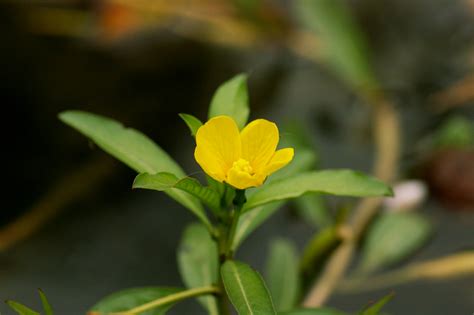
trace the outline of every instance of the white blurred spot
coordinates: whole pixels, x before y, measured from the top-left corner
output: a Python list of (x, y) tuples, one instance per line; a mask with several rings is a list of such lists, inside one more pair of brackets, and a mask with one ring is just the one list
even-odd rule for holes
[(384, 199), (384, 205), (386, 210), (394, 212), (415, 210), (414, 209), (421, 205), (426, 198), (427, 194), (427, 188), (425, 183), (421, 181), (417, 180), (407, 180), (395, 184), (393, 188), (394, 192), (394, 197)]

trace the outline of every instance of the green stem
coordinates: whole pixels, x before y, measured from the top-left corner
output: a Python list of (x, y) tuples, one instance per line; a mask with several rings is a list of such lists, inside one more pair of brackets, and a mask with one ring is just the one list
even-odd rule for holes
[(235, 236), (236, 231), (241, 213), (242, 208), (246, 201), (245, 190), (236, 190), (236, 193), (233, 202), (234, 207), (233, 212), (232, 220), (230, 229), (228, 233), (226, 245), (226, 250), (225, 255), (226, 259), (232, 258), (233, 254), (233, 250), (232, 247)]
[(175, 302), (177, 302), (189, 298), (203, 295), (212, 294), (217, 294), (221, 292), (219, 288), (215, 286), (207, 286), (187, 290), (166, 296), (147, 303), (134, 308), (124, 312), (112, 313), (109, 315), (133, 315), (141, 313), (151, 309)]
[(223, 282), (221, 277), (219, 275), (219, 287), (223, 294), (219, 295), (218, 300), (219, 315), (230, 315), (229, 304), (227, 294), (225, 294), (225, 290)]

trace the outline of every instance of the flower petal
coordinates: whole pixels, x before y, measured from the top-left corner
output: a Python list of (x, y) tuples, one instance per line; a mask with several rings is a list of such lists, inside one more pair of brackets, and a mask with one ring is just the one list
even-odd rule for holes
[(228, 116), (218, 116), (211, 119), (198, 129), (196, 136), (196, 141), (195, 158), (198, 163), (207, 174), (213, 178), (221, 182), (224, 180), (228, 171), (232, 166), (234, 161), (238, 160), (241, 154), (241, 142), (238, 128), (234, 120)]
[(226, 182), (232, 186), (238, 189), (244, 189), (252, 187), (256, 187), (262, 185), (262, 184), (266, 177), (259, 174), (250, 175), (249, 173), (240, 171), (234, 167), (229, 170)]
[(288, 164), (293, 159), (294, 153), (294, 149), (292, 148), (285, 148), (277, 151), (275, 153), (265, 168), (265, 172), (266, 176), (268, 176)]
[(255, 173), (261, 173), (275, 152), (279, 139), (279, 132), (276, 124), (264, 119), (257, 119), (248, 124), (241, 132), (242, 148), (242, 158), (249, 161)]

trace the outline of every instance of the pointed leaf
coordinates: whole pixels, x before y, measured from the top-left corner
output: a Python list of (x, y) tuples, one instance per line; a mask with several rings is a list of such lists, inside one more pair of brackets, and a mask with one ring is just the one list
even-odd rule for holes
[(296, 306), (300, 291), (299, 264), (297, 251), (295, 247), (290, 241), (282, 239), (277, 239), (271, 243), (270, 252), (267, 258), (266, 277), (269, 290), (275, 303), (275, 306), (278, 311), (285, 311), (291, 309)]
[(218, 210), (220, 206), (220, 197), (218, 193), (212, 189), (201, 185), (198, 180), (188, 177), (180, 179), (170, 173), (162, 172), (153, 175), (146, 173), (139, 174), (135, 179), (133, 184), (133, 188), (138, 188), (155, 190), (160, 191), (167, 191), (173, 188), (182, 190), (200, 199), (204, 203), (214, 210)]
[(194, 137), (196, 135), (197, 131), (202, 125), (203, 124), (199, 119), (192, 115), (188, 114), (180, 113), (179, 115), (183, 120), (186, 124), (190, 130), (191, 134)]
[(368, 46), (361, 30), (354, 20), (345, 1), (337, 0), (298, 0), (296, 3), (302, 22), (312, 31), (316, 32), (316, 36), (320, 40), (324, 47), (324, 56), (334, 69), (343, 79), (356, 88), (373, 89), (378, 86), (370, 59)]
[(232, 303), (236, 309), (239, 315), (276, 315), (272, 300), (261, 276), (248, 265), (234, 261), (226, 261), (221, 268), (221, 275), (227, 293)]
[(340, 242), (340, 238), (337, 225), (332, 225), (334, 226), (329, 226), (318, 231), (307, 244), (303, 252), (300, 264), (301, 272), (303, 273), (303, 277), (307, 277), (308, 275), (312, 275), (315, 270), (319, 265), (325, 256)]
[[(218, 267), (219, 263), (217, 246), (209, 234), (205, 227), (199, 224), (191, 224), (186, 229), (184, 233), (178, 249), (178, 264), (181, 276), (184, 282), (188, 288), (200, 287), (214, 284), (218, 282)], [(198, 300), (207, 310), (210, 315), (219, 315), (216, 299), (214, 296), (199, 297)]]
[(358, 315), (378, 315), (383, 306), (387, 303), (393, 298), (394, 294), (389, 294), (387, 295), (375, 303), (371, 305), (370, 305), (363, 310), (358, 313)]
[[(140, 288), (136, 288), (126, 289), (112, 294), (104, 298), (91, 308), (88, 314), (91, 315), (105, 315), (114, 312), (122, 312), (155, 300), (181, 291), (183, 289), (164, 287), (142, 287)], [(175, 304), (173, 303), (163, 306), (141, 313), (141, 315), (163, 315)]]
[(121, 123), (109, 118), (86, 112), (72, 110), (63, 112), (59, 114), (59, 119), (91, 139), (101, 148), (127, 165), (138, 172), (145, 172), (154, 173), (162, 171), (167, 171), (183, 177), (184, 173), (177, 163), (162, 149), (145, 135), (138, 131), (133, 129), (124, 127)]
[(248, 102), (247, 79), (247, 75), (243, 74), (239, 74), (221, 85), (216, 91), (212, 99), (209, 111), (209, 118), (221, 115), (226, 115), (232, 117), (236, 122), (239, 128), (242, 129), (247, 122), (250, 110)]
[(41, 300), (43, 307), (43, 308), (45, 315), (54, 315), (52, 307), (49, 302), (46, 296), (42, 290), (38, 290)]
[(243, 209), (244, 212), (267, 203), (298, 197), (309, 192), (316, 192), (335, 195), (359, 197), (380, 196), (387, 196), (392, 195), (392, 191), (387, 185), (376, 179), (360, 172), (349, 170), (326, 170), (320, 171), (307, 172), (287, 178), (279, 180), (261, 187), (249, 198)]
[(429, 222), (425, 217), (413, 212), (407, 212), (403, 213), (384, 213), (373, 222), (368, 231), (362, 249), (362, 256), (359, 268), (361, 272), (368, 273), (384, 267), (392, 265), (412, 254), (426, 242), (431, 233), (431, 226)]
[[(184, 177), (184, 172), (176, 162), (163, 150), (151, 140), (139, 131), (125, 127), (117, 121), (98, 115), (81, 111), (66, 111), (59, 114), (60, 120), (77, 130), (94, 141), (101, 148), (139, 173), (149, 173), (154, 174), (158, 172), (169, 172), (174, 174), (179, 177)], [(186, 193), (175, 189), (166, 190), (166, 193), (191, 211), (204, 223), (210, 227), (210, 223), (205, 214), (204, 209), (197, 199)]]
[(10, 301), (6, 301), (6, 304), (11, 308), (19, 315), (40, 315), (40, 313), (36, 312), (22, 304), (14, 301), (8, 300)]

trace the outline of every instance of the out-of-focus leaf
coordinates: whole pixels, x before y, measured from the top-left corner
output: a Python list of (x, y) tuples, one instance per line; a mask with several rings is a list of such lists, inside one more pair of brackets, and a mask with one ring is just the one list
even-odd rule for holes
[(188, 127), (193, 137), (196, 135), (198, 129), (202, 126), (202, 122), (199, 119), (192, 115), (183, 113), (180, 113), (179, 116), (181, 117)]
[(315, 228), (319, 228), (330, 225), (332, 222), (332, 218), (324, 202), (323, 196), (319, 194), (315, 193), (310, 193), (295, 199), (294, 202), (298, 213), (303, 219), (303, 220), (311, 225)]
[[(154, 174), (160, 172), (169, 172), (179, 177), (185, 177), (184, 172), (178, 164), (163, 150), (155, 143), (142, 133), (134, 129), (126, 128), (120, 123), (109, 118), (81, 111), (66, 111), (59, 114), (60, 120), (77, 130), (94, 141), (100, 147), (105, 151), (121, 161), (139, 173), (147, 173)], [(173, 188), (166, 191), (166, 193), (194, 213), (202, 221), (210, 228), (211, 225), (199, 200), (187, 193), (177, 189)]]
[(276, 239), (271, 244), (269, 254), (267, 258), (266, 273), (266, 278), (269, 290), (275, 304), (275, 308), (279, 311), (283, 311), (291, 309), (296, 305), (300, 290), (300, 285), (298, 257), (297, 251), (295, 247), (290, 241), (282, 239)]
[(220, 206), (220, 197), (218, 193), (212, 189), (201, 185), (198, 180), (188, 177), (178, 179), (174, 174), (163, 172), (155, 174), (141, 173), (134, 179), (133, 188), (138, 188), (155, 190), (160, 191), (167, 191), (173, 188), (176, 188), (184, 191), (196, 197), (211, 208), (217, 211)]
[(216, 91), (212, 99), (209, 111), (209, 118), (221, 115), (226, 115), (232, 117), (236, 122), (239, 128), (242, 129), (247, 122), (250, 110), (248, 102), (247, 79), (247, 75), (243, 74), (240, 74), (223, 83)]
[(279, 312), (278, 315), (348, 315), (345, 313), (331, 308), (327, 308), (323, 307), (325, 308), (307, 309), (300, 309), (284, 312)]
[(236, 309), (239, 315), (276, 315), (272, 300), (261, 276), (249, 266), (240, 262), (232, 261), (227, 261), (222, 265), (221, 270), (222, 279), (229, 298)]
[[(178, 250), (178, 264), (181, 276), (184, 282), (188, 288), (192, 288), (211, 285), (217, 283), (219, 270), (218, 269), (218, 251), (217, 246), (210, 236), (207, 230), (201, 224), (191, 224), (185, 230), (180, 244)], [(207, 310), (210, 315), (219, 315), (216, 298), (212, 296), (199, 297), (198, 300)]]
[(358, 315), (378, 315), (383, 306), (387, 303), (393, 298), (393, 294), (389, 294), (387, 295), (378, 301), (368, 306), (358, 313)]
[(371, 65), (366, 41), (360, 29), (354, 20), (345, 1), (341, 0), (298, 0), (296, 3), (299, 15), (303, 24), (316, 33), (322, 44), (323, 48), (323, 52), (326, 58), (343, 79), (356, 88), (371, 89), (376, 89), (378, 85)]
[[(93, 315), (105, 315), (114, 312), (122, 312), (152, 301), (178, 292), (182, 290), (178, 288), (160, 287), (143, 287), (139, 288), (133, 288), (127, 289), (110, 294), (112, 295), (107, 296), (101, 300), (91, 308), (88, 314)], [(163, 306), (141, 313), (141, 315), (163, 315), (175, 304), (173, 303)]]
[(10, 301), (6, 301), (6, 304), (16, 312), (17, 314), (22, 315), (39, 315), (41, 314), (31, 309), (20, 303), (14, 301), (8, 300)]
[(337, 227), (333, 226), (328, 226), (330, 227), (325, 228), (320, 231), (309, 241), (304, 250), (300, 265), (304, 276), (311, 274), (314, 270), (321, 258), (326, 254), (340, 242), (337, 232)]
[(364, 273), (371, 272), (383, 267), (397, 263), (413, 253), (423, 245), (424, 245), (431, 233), (431, 226), (427, 219), (419, 214), (411, 212), (405, 213), (384, 213), (373, 222), (369, 229), (362, 248), (362, 256), (359, 267), (359, 270)]
[(244, 212), (248, 211), (253, 208), (275, 201), (284, 200), (298, 197), (309, 192), (315, 192), (343, 196), (365, 197), (374, 196), (386, 196), (393, 195), (390, 187), (378, 180), (372, 177), (356, 171), (348, 170), (325, 170), (323, 171), (316, 171), (303, 173), (268, 184), (264, 185), (256, 190), (254, 194), (250, 196), (243, 209)]
[(52, 307), (49, 302), (46, 296), (42, 290), (38, 290), (41, 300), (43, 308), (45, 315), (53, 315), (53, 311)]
[[(285, 203), (283, 202), (275, 202), (255, 208), (251, 211), (244, 213), (240, 216), (232, 247), (235, 251), (242, 241), (255, 229), (259, 226)], [(316, 161), (316, 156), (313, 151), (302, 149), (297, 151), (293, 160), (290, 164), (270, 177), (265, 184), (266, 185), (278, 180), (286, 177), (292, 174), (297, 174), (310, 169), (313, 167)], [(248, 198), (257, 190), (247, 192)]]
[(466, 118), (459, 116), (455, 116), (446, 121), (437, 132), (434, 138), (434, 142), (435, 146), (439, 148), (454, 147), (468, 147), (474, 145), (474, 122)]

